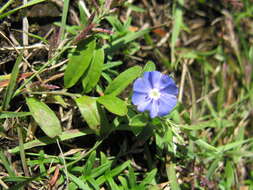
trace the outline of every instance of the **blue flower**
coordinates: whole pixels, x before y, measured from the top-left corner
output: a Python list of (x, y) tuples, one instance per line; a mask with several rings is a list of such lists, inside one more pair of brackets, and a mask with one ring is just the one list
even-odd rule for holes
[(176, 105), (177, 101), (178, 89), (173, 79), (168, 76), (161, 73), (157, 71), (153, 71), (151, 72), (145, 72), (143, 76), (143, 77), (136, 79), (133, 85), (133, 93), (132, 100), (133, 104), (137, 106), (138, 111), (142, 112), (147, 111), (151, 112), (150, 113), (151, 118), (153, 118), (159, 116), (164, 116), (168, 114)]

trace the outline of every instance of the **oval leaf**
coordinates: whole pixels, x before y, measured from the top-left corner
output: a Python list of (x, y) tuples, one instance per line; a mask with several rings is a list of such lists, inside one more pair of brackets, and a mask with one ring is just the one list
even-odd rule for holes
[(131, 83), (141, 74), (142, 68), (139, 66), (136, 66), (132, 67), (123, 72), (118, 76), (109, 84), (105, 90), (105, 94), (108, 94), (116, 96), (119, 94)]
[(79, 44), (74, 52), (71, 56), (68, 63), (67, 67), (64, 74), (64, 84), (65, 88), (69, 88), (76, 84), (77, 82), (86, 70), (88, 67), (90, 63), (93, 56), (93, 52), (95, 48), (96, 43), (94, 39), (88, 39), (90, 40), (86, 40), (80, 43)]
[(126, 103), (122, 100), (114, 96), (108, 95), (104, 95), (106, 96), (102, 96), (97, 99), (97, 100), (100, 104), (104, 105), (107, 110), (117, 115), (123, 116), (127, 114), (127, 107)]
[(75, 100), (79, 109), (81, 113), (81, 114), (87, 123), (89, 127), (97, 133), (99, 133), (100, 129), (100, 117), (97, 105), (96, 99), (88, 96), (83, 96), (79, 98), (78, 98)]
[(147, 125), (148, 121), (147, 116), (146, 118), (144, 114), (138, 114), (133, 117), (129, 119), (129, 124), (130, 126), (139, 127), (143, 127)]
[(91, 91), (94, 88), (98, 82), (102, 72), (104, 60), (104, 51), (102, 48), (94, 51), (93, 58), (91, 62), (90, 67), (86, 76), (83, 78), (82, 83), (84, 90), (85, 93), (87, 93)]
[(61, 134), (62, 132), (60, 122), (53, 111), (44, 103), (34, 98), (28, 98), (27, 97), (26, 102), (32, 115), (34, 119), (38, 124), (46, 135), (51, 138), (53, 138)]
[(156, 66), (154, 62), (152, 61), (148, 61), (145, 65), (143, 69), (143, 73), (146, 72), (155, 71), (156, 70)]

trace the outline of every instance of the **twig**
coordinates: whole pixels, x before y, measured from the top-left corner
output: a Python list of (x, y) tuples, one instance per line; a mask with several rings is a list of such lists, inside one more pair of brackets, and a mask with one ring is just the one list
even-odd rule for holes
[[(29, 42), (28, 35), (29, 29), (29, 25), (28, 21), (27, 16), (24, 16), (22, 20), (23, 26), (23, 35), (22, 33), (23, 41), (23, 46), (28, 46)], [(24, 64), (23, 67), (23, 72), (25, 72), (27, 65)], [(26, 49), (24, 52), (25, 57), (26, 56), (28, 55), (28, 51)], [(23, 5), (26, 5), (27, 4), (27, 0), (23, 0)]]
[(76, 94), (70, 93), (63, 91), (49, 91), (35, 92), (31, 92), (25, 91), (27, 92), (23, 92), (21, 93), (29, 94), (33, 94), (37, 95), (35, 94), (39, 95), (46, 94), (55, 95), (59, 95), (68, 96), (74, 98), (81, 97), (81, 96), (80, 94)]
[(4, 183), (1, 179), (0, 177), (0, 184), (3, 188), (8, 189), (10, 188), (8, 187), (7, 184)]
[(111, 6), (112, 2), (112, 0), (106, 0), (105, 5), (105, 9), (108, 9), (109, 10)]
[[(15, 51), (19, 54), (21, 53), (15, 46), (11, 41), (12, 40), (8, 40), (10, 39), (1, 31), (0, 32), (0, 36), (1, 34), (4, 38), (5, 39), (6, 39), (9, 44), (13, 47)], [(22, 56), (22, 59), (29, 65), (28, 61)]]
[(35, 77), (39, 74), (45, 71), (47, 66), (48, 66), (58, 58), (58, 56), (60, 56), (68, 47), (69, 49), (69, 45), (66, 45), (65, 47), (60, 50), (60, 52), (59, 52), (50, 60), (45, 64), (37, 71), (27, 80), (18, 88), (14, 94), (14, 96), (18, 95), (25, 86)]
[(4, 47), (0, 48), (0, 51), (8, 51), (6, 50), (10, 51), (13, 51), (27, 49), (47, 49), (47, 46), (43, 44), (38, 43), (36, 44), (25, 46), (9, 47)]
[(55, 80), (64, 76), (64, 73), (61, 73), (54, 75), (51, 77), (43, 81), (44, 85), (45, 84), (51, 81)]
[(192, 121), (194, 121), (196, 116), (196, 97), (194, 85), (191, 75), (187, 67), (186, 66), (187, 71), (187, 75), (189, 80), (189, 84), (191, 92), (192, 104), (192, 110), (190, 116)]
[(178, 101), (181, 102), (182, 102), (183, 93), (184, 89), (185, 80), (186, 76), (187, 67), (186, 63), (187, 64), (185, 61), (183, 64), (182, 75), (180, 85), (179, 92)]

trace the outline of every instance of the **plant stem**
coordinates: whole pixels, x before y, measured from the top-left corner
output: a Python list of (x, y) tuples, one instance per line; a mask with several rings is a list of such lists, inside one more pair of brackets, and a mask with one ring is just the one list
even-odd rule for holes
[(13, 1), (15, 0), (9, 0), (0, 10), (0, 14), (11, 5), (11, 3), (15, 2)]

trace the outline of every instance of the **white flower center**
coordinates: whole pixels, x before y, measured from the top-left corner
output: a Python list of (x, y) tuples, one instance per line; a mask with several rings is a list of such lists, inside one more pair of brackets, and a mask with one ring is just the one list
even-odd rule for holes
[(161, 94), (158, 89), (155, 88), (153, 89), (149, 92), (149, 97), (155, 100), (159, 99)]

